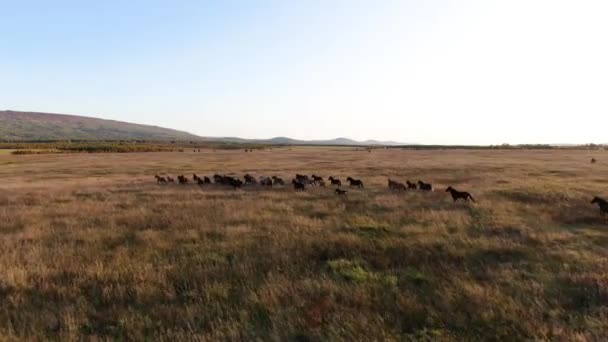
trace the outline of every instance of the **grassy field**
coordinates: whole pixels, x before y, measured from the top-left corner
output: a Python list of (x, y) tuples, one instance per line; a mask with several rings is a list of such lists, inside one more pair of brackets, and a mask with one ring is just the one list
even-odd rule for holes
[[(608, 156), (603, 151), (484, 151), (442, 150), (433, 151), (389, 150), (359, 151), (353, 148), (293, 148), (249, 152), (227, 150), (175, 153), (25, 155), (0, 154), (0, 333), (4, 339), (51, 339), (274, 340), (513, 340), (536, 339), (593, 341), (608, 339), (608, 224), (589, 202), (594, 195), (608, 195)], [(296, 194), (290, 187), (269, 189), (246, 187), (240, 191), (214, 186), (155, 185), (153, 174), (211, 175), (215, 173), (292, 176), (296, 173), (362, 178), (365, 190), (351, 190), (347, 197), (336, 197), (330, 189), (317, 188)], [(436, 192), (391, 193), (387, 188), (387, 177), (402, 181), (420, 179), (434, 183)], [(449, 185), (472, 192), (478, 203), (454, 203), (443, 190)]]

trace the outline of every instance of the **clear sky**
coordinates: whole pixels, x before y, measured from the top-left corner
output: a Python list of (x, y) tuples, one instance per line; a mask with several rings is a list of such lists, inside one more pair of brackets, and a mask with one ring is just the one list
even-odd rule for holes
[(206, 136), (239, 136), (249, 138), (287, 136), (303, 139), (321, 139), (345, 136), (356, 139), (372, 138), (405, 142), (455, 144), (546, 143), (608, 143), (608, 0), (575, 0), (367, 0), (234, 1), (80, 0), (0, 0), (0, 109), (78, 114), (175, 128)]

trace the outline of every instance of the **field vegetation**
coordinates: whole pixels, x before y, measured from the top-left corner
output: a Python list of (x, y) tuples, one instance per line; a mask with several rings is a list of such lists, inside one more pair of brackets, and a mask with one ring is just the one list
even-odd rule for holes
[[(254, 151), (211, 149), (183, 152), (27, 155), (0, 154), (0, 333), (4, 339), (44, 339), (279, 340), (309, 341), (328, 340), (590, 340), (608, 339), (608, 223), (589, 202), (594, 195), (608, 195), (608, 156), (601, 150), (444, 150), (362, 149), (335, 147), (286, 147)], [(328, 188), (312, 188), (297, 194), (290, 187), (266, 189), (251, 186), (238, 190), (212, 185), (157, 185), (152, 176), (190, 174), (278, 175), (288, 180), (296, 173), (362, 178), (366, 189), (351, 189), (346, 197), (337, 196)], [(401, 181), (422, 179), (435, 185), (433, 193), (388, 191), (387, 178)], [(448, 186), (473, 193), (477, 203), (454, 203), (444, 190)]]

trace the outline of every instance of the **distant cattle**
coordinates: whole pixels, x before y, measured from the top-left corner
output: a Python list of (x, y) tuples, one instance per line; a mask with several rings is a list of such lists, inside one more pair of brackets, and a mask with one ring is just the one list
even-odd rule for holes
[(470, 193), (458, 191), (451, 187), (451, 186), (446, 189), (447, 190), (445, 191), (450, 193), (452, 197), (455, 203), (458, 199), (462, 199), (468, 202), (469, 198), (472, 202), (476, 202), (475, 201), (473, 197)]

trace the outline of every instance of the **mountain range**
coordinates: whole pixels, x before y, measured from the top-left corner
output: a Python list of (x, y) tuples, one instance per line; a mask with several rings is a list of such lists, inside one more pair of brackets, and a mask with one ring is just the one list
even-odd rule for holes
[(172, 140), (229, 143), (248, 143), (276, 145), (404, 145), (398, 142), (373, 140), (359, 141), (346, 138), (339, 138), (327, 140), (301, 140), (284, 137), (277, 137), (269, 139), (249, 139), (234, 137), (203, 137), (177, 130), (160, 127), (82, 116), (33, 112), (13, 111), (0, 111), (0, 141), (46, 141), (69, 140), (143, 140), (166, 141)]

